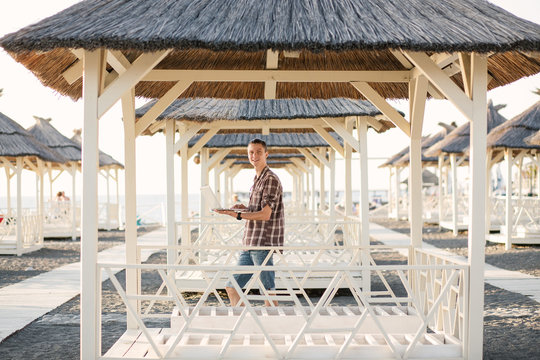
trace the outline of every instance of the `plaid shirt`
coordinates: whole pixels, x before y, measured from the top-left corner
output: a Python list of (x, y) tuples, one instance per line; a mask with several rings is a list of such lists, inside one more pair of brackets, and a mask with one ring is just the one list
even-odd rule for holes
[(269, 221), (257, 220), (246, 220), (243, 244), (249, 246), (283, 246), (284, 242), (284, 210), (282, 198), (283, 191), (279, 178), (267, 166), (262, 172), (259, 177), (255, 176), (254, 183), (251, 189), (248, 211), (253, 212), (260, 211), (268, 204), (272, 210)]

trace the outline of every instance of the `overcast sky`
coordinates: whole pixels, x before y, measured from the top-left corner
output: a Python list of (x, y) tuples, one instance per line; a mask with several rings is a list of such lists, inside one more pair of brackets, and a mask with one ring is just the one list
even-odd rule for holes
[[(43, 86), (33, 75), (0, 49), (0, 85), (4, 94), (0, 99), (0, 111), (13, 119), (26, 128), (34, 124), (33, 115), (53, 119), (51, 124), (66, 136), (71, 137), (74, 129), (82, 127), (83, 106), (81, 101), (75, 102)], [(165, 193), (165, 170), (164, 137), (159, 134), (152, 137), (142, 137), (137, 140), (137, 182), (138, 194), (158, 194)], [(9, 8), (4, 7), (0, 13), (0, 36), (12, 32), (53, 14), (79, 1), (71, 0), (17, 0), (9, 3)], [(500, 111), (509, 120), (539, 100), (531, 91), (540, 86), (540, 74), (488, 92), (488, 97), (496, 104), (502, 103), (508, 106)], [(118, 103), (100, 120), (100, 148), (123, 163), (123, 135), (120, 107)], [(431, 134), (440, 131), (436, 123), (456, 121), (459, 125), (465, 121), (461, 114), (447, 101), (431, 100), (427, 104), (423, 135)], [(370, 131), (368, 142), (369, 156), (375, 158), (389, 157), (407, 145), (409, 139), (396, 128), (382, 135), (375, 135)], [(519, 16), (540, 24), (540, 0), (492, 0), (492, 2)], [(388, 181), (386, 172), (376, 169), (381, 160), (370, 160), (369, 188), (374, 189), (386, 188)], [(248, 190), (254, 174), (249, 171), (242, 171), (237, 178), (235, 191)], [(199, 169), (190, 161), (190, 171), (194, 172), (196, 176), (190, 176), (190, 193), (196, 193), (199, 189)], [(25, 175), (24, 195), (34, 195), (35, 183), (31, 176)], [(66, 174), (55, 187), (54, 191), (65, 189), (69, 194), (72, 182)], [(286, 172), (279, 172), (286, 191), (291, 189), (291, 182)], [(397, 101), (392, 104), (408, 115), (408, 106), (406, 101)], [(2, 174), (0, 178), (0, 196), (5, 196), (5, 178)], [(337, 188), (344, 188), (343, 177), (338, 177)], [(341, 160), (336, 169), (342, 172)], [(137, 106), (143, 104), (145, 100), (138, 100)], [(355, 169), (353, 176), (359, 172)]]

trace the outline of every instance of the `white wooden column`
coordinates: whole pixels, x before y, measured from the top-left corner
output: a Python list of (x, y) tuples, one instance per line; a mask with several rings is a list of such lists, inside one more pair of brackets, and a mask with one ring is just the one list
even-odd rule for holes
[(470, 320), (470, 338), (468, 343), (469, 349), (468, 355), (470, 359), (480, 359), (483, 355), (483, 321), (484, 299), (484, 275), (485, 253), (485, 195), (486, 161), (487, 115), (486, 113), (487, 101), (487, 56), (473, 53), (471, 57), (471, 76), (472, 90), (469, 95), (472, 100), (471, 132), (470, 141), (470, 178), (471, 183), (469, 200), (468, 260), (470, 267), (470, 304), (469, 308)]
[(81, 245), (81, 292), (80, 343), (81, 359), (93, 359), (101, 354), (100, 343), (100, 327), (98, 309), (98, 302), (100, 298), (100, 275), (97, 270), (98, 210), (98, 189), (97, 185), (98, 179), (98, 163), (99, 159), (98, 148), (98, 126), (99, 122), (98, 109), (98, 98), (101, 86), (101, 73), (104, 61), (104, 50), (84, 51), (83, 64), (84, 73), (83, 82), (83, 92), (84, 110), (82, 148), (82, 180), (84, 192), (82, 198)]
[(389, 172), (388, 181), (389, 181), (388, 186), (388, 214), (388, 218), (391, 218), (392, 209), (393, 201), (393, 189), (392, 191), (393, 186), (392, 177), (393, 179), (393, 174), (392, 167), (388, 167)]
[(310, 167), (311, 187), (311, 205), (313, 213), (316, 213), (317, 208), (316, 203), (316, 196), (315, 177), (315, 165), (311, 163)]
[[(201, 183), (201, 187), (209, 185), (208, 162), (208, 152), (209, 154), (208, 148), (203, 147), (200, 151), (201, 178), (200, 183)], [(201, 191), (200, 200), (200, 222), (199, 235), (202, 231), (203, 223), (202, 219), (208, 215), (207, 206), (204, 196)]]
[(119, 194), (119, 180), (120, 182), (118, 168), (115, 168), (115, 177), (116, 195), (117, 213), (118, 229), (122, 229), (123, 228), (122, 224), (121, 215), (121, 210)]
[(17, 157), (16, 162), (16, 182), (17, 186), (16, 203), (17, 208), (16, 231), (16, 246), (17, 256), (22, 255), (23, 236), (22, 229), (22, 220), (23, 216), (22, 201), (22, 181), (23, 157)]
[(330, 148), (329, 152), (330, 174), (330, 184), (329, 201), (330, 217), (332, 222), (336, 221), (335, 220), (336, 212), (335, 208), (336, 202), (336, 197), (335, 180), (336, 176), (335, 161), (335, 150)]
[(411, 245), (415, 248), (422, 247), (423, 211), (422, 210), (422, 149), (421, 145), (422, 139), (422, 132), (424, 117), (425, 105), (427, 94), (428, 82), (425, 76), (421, 75), (411, 81), (409, 85), (411, 134), (409, 152), (409, 179), (408, 183), (409, 195), (409, 214)]
[[(191, 240), (190, 227), (187, 223), (189, 216), (188, 176), (188, 153), (189, 149), (187, 140), (181, 148), (181, 215), (182, 223), (181, 245), (186, 246), (191, 244)], [(186, 130), (183, 126), (179, 129), (181, 130), (180, 137), (185, 136)]]
[(72, 179), (72, 188), (71, 207), (72, 211), (71, 216), (72, 214), (71, 225), (71, 234), (72, 240), (76, 240), (77, 236), (77, 214), (76, 191), (76, 184), (77, 164), (72, 162), (70, 170)]
[(320, 165), (319, 169), (320, 177), (320, 187), (319, 208), (320, 212), (324, 211), (326, 210), (326, 206), (325, 185), (325, 164), (321, 162)]
[(37, 161), (37, 165), (39, 176), (39, 233), (39, 238), (40, 243), (43, 243), (44, 239), (43, 226), (44, 228), (44, 179), (45, 175), (44, 173), (45, 169), (44, 168), (44, 164), (42, 160), (38, 159)]
[(11, 200), (11, 170), (9, 166), (6, 166), (5, 169), (6, 178), (7, 190), (7, 215), (10, 216), (11, 216), (12, 211)]
[(458, 236), (458, 191), (457, 186), (458, 188), (457, 173), (457, 167), (456, 154), (451, 152), (450, 156), (450, 160), (452, 176), (452, 229), (454, 236)]
[(439, 229), (441, 229), (441, 222), (443, 219), (443, 203), (444, 199), (443, 180), (444, 176), (443, 172), (444, 160), (444, 155), (441, 153), (438, 157), (438, 173), (439, 177), (438, 192), (438, 217)]
[[(135, 113), (134, 108), (135, 104), (133, 88), (122, 97), (122, 104), (124, 131), (125, 177), (125, 231), (126, 253), (126, 264), (140, 264), (140, 259), (137, 252), (137, 234), (136, 189), (136, 144)], [(126, 289), (129, 294), (140, 294), (140, 286), (136, 269), (126, 269)], [(137, 325), (134, 317), (128, 315), (127, 322), (128, 329), (136, 329)], [(132, 305), (138, 308), (139, 302), (132, 300)]]
[(505, 249), (510, 250), (512, 246), (513, 217), (512, 197), (513, 191), (512, 182), (512, 178), (513, 156), (512, 149), (506, 148), (505, 151), (505, 159), (507, 163), (507, 172), (506, 176), (507, 180), (506, 193), (506, 200), (505, 223), (506, 227), (505, 242)]
[(106, 229), (109, 230), (111, 229), (111, 225), (110, 218), (111, 217), (110, 210), (110, 169), (106, 167), (105, 171), (106, 183), (106, 200), (107, 198), (106, 205)]
[(395, 183), (394, 185), (395, 189), (395, 202), (396, 220), (400, 220), (400, 202), (401, 198), (400, 185), (400, 176), (401, 170), (398, 166), (394, 167), (395, 171), (395, 175), (394, 179)]
[(540, 153), (536, 153), (535, 158), (537, 169), (537, 174), (536, 172), (537, 178), (536, 177), (537, 182), (537, 197), (540, 198)]
[[(177, 245), (175, 212), (175, 196), (174, 159), (175, 131), (176, 133), (175, 125), (175, 121), (170, 119), (166, 121), (166, 201), (166, 216), (167, 218), (166, 223), (167, 245), (172, 247)], [(175, 264), (177, 251), (173, 248), (167, 248), (167, 264)]]
[[(369, 217), (369, 202), (368, 179), (367, 131), (367, 120), (363, 117), (359, 117), (357, 120), (357, 130), (360, 150), (359, 155), (360, 160), (359, 163), (360, 168), (359, 185), (360, 186), (359, 213), (361, 224), (359, 237), (361, 246), (365, 249), (362, 253), (362, 257), (361, 258), (363, 266), (370, 266), (370, 256)], [(362, 273), (362, 288), (365, 293), (370, 294), (371, 274), (370, 270), (364, 270)]]
[(486, 181), (485, 185), (486, 199), (486, 204), (485, 219), (486, 227), (485, 231), (486, 237), (489, 236), (491, 227), (491, 169), (491, 162), (493, 150), (488, 148), (486, 158)]
[[(352, 198), (352, 148), (350, 144), (346, 141), (344, 141), (345, 163), (345, 204), (345, 216), (351, 216), (353, 212), (352, 207), (353, 203)], [(348, 133), (352, 132), (353, 123), (347, 117), (346, 122), (346, 129)]]

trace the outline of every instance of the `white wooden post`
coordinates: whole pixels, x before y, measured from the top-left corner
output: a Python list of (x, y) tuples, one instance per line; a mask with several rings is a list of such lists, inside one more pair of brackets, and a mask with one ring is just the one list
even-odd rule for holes
[[(166, 223), (167, 243), (168, 246), (177, 246), (176, 232), (175, 209), (174, 163), (175, 128), (175, 121), (170, 119), (166, 121), (166, 181), (166, 197), (167, 209), (166, 213), (167, 219)], [(174, 248), (167, 248), (167, 264), (173, 265), (176, 261), (176, 252)]]
[[(359, 117), (357, 120), (357, 131), (360, 149), (359, 154), (360, 161), (359, 162), (360, 169), (359, 184), (360, 188), (359, 209), (359, 215), (361, 223), (359, 238), (360, 240), (360, 246), (364, 247), (361, 258), (363, 266), (370, 266), (370, 256), (369, 217), (368, 165), (367, 144), (367, 120), (363, 117)], [(362, 275), (362, 289), (366, 294), (370, 294), (371, 276), (370, 270), (363, 270)]]
[(104, 50), (89, 51), (85, 50), (83, 60), (84, 75), (83, 80), (84, 119), (83, 126), (82, 153), (82, 179), (84, 191), (82, 199), (81, 246), (81, 300), (80, 343), (81, 359), (94, 359), (101, 355), (100, 340), (100, 315), (98, 309), (98, 305), (100, 290), (99, 281), (100, 275), (97, 270), (97, 247), (98, 233), (97, 229), (98, 221), (97, 217), (98, 211), (97, 187), (98, 173), (98, 126), (99, 122), (98, 109), (98, 98), (101, 86), (101, 75), (104, 59)]
[(38, 159), (37, 162), (39, 177), (39, 242), (43, 244), (44, 238), (43, 228), (44, 218), (44, 178), (45, 174), (44, 173), (44, 164), (42, 160)]
[(438, 217), (439, 229), (441, 229), (441, 223), (443, 220), (443, 207), (444, 195), (443, 183), (444, 173), (443, 169), (444, 165), (444, 156), (445, 155), (441, 154), (438, 157), (438, 173), (439, 177), (438, 192)]
[(17, 243), (16, 246), (17, 256), (22, 255), (23, 235), (22, 230), (22, 220), (23, 216), (22, 201), (22, 180), (23, 158), (18, 156), (16, 159), (16, 173), (17, 195), (16, 201), (17, 207), (16, 230), (16, 239)]
[(76, 193), (76, 181), (77, 165), (76, 163), (72, 163), (71, 167), (72, 187), (72, 195), (71, 200), (72, 216), (71, 223), (72, 227), (71, 228), (72, 240), (76, 240), (77, 236), (77, 216)]
[(336, 201), (335, 176), (336, 178), (335, 159), (335, 150), (330, 148), (329, 152), (330, 174), (330, 183), (329, 202), (330, 214), (331, 222), (335, 222), (336, 211), (335, 209)]
[(49, 183), (49, 195), (50, 199), (49, 200), (52, 205), (53, 197), (54, 199), (53, 188), (53, 175), (52, 164), (50, 163), (48, 163), (48, 167)]
[[(352, 215), (352, 207), (353, 203), (352, 198), (352, 148), (350, 144), (346, 141), (344, 141), (345, 163), (345, 215), (348, 217)], [(346, 129), (348, 133), (352, 132), (353, 123), (350, 120), (350, 118), (346, 118)]]
[(485, 217), (486, 227), (485, 231), (486, 237), (489, 236), (491, 227), (491, 165), (492, 153), (493, 153), (492, 149), (488, 149), (486, 157), (486, 184), (485, 188), (486, 194), (486, 206)]
[(396, 220), (400, 220), (400, 202), (401, 198), (400, 185), (400, 174), (401, 170), (398, 166), (394, 167), (395, 171), (395, 178), (394, 176), (395, 185), (394, 183), (395, 189), (395, 204)]
[[(200, 152), (201, 179), (201, 186), (205, 186), (209, 185), (208, 161), (208, 152), (209, 154), (208, 148), (203, 147)], [(207, 207), (205, 199), (201, 191), (200, 200), (200, 217), (201, 219), (207, 216)], [(202, 231), (202, 221), (201, 226), (200, 231)]]
[[(125, 228), (126, 264), (139, 264), (140, 260), (137, 250), (137, 228), (136, 183), (136, 144), (135, 113), (134, 109), (135, 103), (134, 88), (131, 88), (122, 98), (122, 106), (124, 130), (125, 176)], [(136, 269), (126, 269), (126, 290), (128, 294), (140, 294), (140, 287), (138, 275)], [(128, 314), (127, 321), (127, 329), (136, 329), (138, 326), (134, 317)], [(132, 306), (139, 308), (139, 302), (132, 299)]]
[(115, 179), (116, 193), (117, 215), (117, 223), (118, 221), (117, 228), (119, 229), (123, 228), (122, 224), (121, 215), (121, 210), (119, 194), (119, 180), (120, 182), (118, 168), (115, 168)]
[(392, 218), (392, 214), (393, 196), (393, 181), (392, 183), (393, 174), (392, 167), (388, 167), (389, 172), (388, 181), (389, 181), (388, 186), (388, 208), (387, 206), (388, 214), (388, 218)]
[(311, 163), (310, 167), (311, 187), (311, 200), (312, 204), (311, 205), (313, 213), (315, 213), (317, 208), (316, 205), (316, 197), (315, 178), (315, 165)]
[(10, 216), (11, 216), (12, 211), (11, 200), (11, 170), (9, 166), (6, 166), (5, 169), (7, 189), (7, 215)]
[(105, 169), (106, 173), (106, 223), (106, 229), (109, 230), (111, 229), (111, 224), (110, 219), (111, 221), (110, 206), (110, 170), (111, 169), (107, 168)]
[(320, 175), (320, 192), (319, 203), (320, 201), (319, 209), (321, 212), (326, 210), (326, 206), (325, 185), (325, 164), (321, 162), (320, 165), (319, 169)]
[(217, 199), (219, 199), (220, 203), (224, 204), (222, 197), (222, 194), (220, 180), (220, 174), (218, 170), (218, 166), (215, 166), (213, 170), (214, 178), (214, 186)]
[(410, 201), (409, 202), (409, 217), (411, 237), (411, 245), (415, 248), (422, 247), (422, 234), (423, 222), (422, 199), (422, 151), (421, 144), (425, 105), (427, 94), (428, 82), (425, 76), (421, 75), (411, 81), (409, 85), (411, 129), (411, 134), (409, 152), (409, 178), (408, 185)]
[(486, 110), (487, 106), (487, 55), (473, 53), (471, 57), (472, 93), (468, 95), (472, 100), (472, 110), (470, 144), (470, 174), (471, 184), (469, 200), (468, 260), (470, 267), (470, 299), (469, 312), (470, 324), (469, 329), (468, 358), (473, 359), (480, 359), (483, 355), (483, 321), (484, 299), (484, 275), (485, 253), (485, 199), (486, 155), (487, 120)]
[(512, 246), (513, 219), (512, 195), (513, 191), (512, 182), (512, 178), (513, 156), (512, 149), (506, 147), (505, 152), (505, 156), (507, 164), (507, 171), (506, 178), (507, 176), (506, 197), (506, 203), (505, 222), (506, 226), (505, 243), (505, 249), (510, 250)]
[(458, 192), (457, 185), (458, 187), (457, 176), (457, 169), (456, 154), (451, 152), (450, 157), (452, 176), (452, 229), (454, 236), (458, 236)]
[(537, 182), (537, 197), (540, 198), (540, 153), (537, 152), (535, 156), (536, 163), (537, 169), (537, 174), (536, 172), (537, 178), (536, 177)]
[[(185, 246), (191, 244), (191, 239), (190, 228), (187, 223), (189, 216), (189, 208), (188, 185), (188, 141), (186, 141), (184, 145), (180, 150), (181, 156), (181, 213), (181, 218), (183, 223), (182, 227), (181, 244)], [(181, 132), (180, 136), (184, 136), (186, 131), (185, 127), (180, 127)]]

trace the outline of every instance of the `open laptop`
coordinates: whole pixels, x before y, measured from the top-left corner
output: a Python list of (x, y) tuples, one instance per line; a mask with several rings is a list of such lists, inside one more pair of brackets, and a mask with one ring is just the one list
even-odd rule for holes
[(210, 186), (206, 185), (201, 187), (201, 192), (204, 198), (207, 203), (207, 205), (212, 211), (217, 210), (231, 210), (237, 212), (245, 212), (248, 210), (246, 209), (239, 209), (225, 208), (221, 206), (221, 203), (215, 194)]

